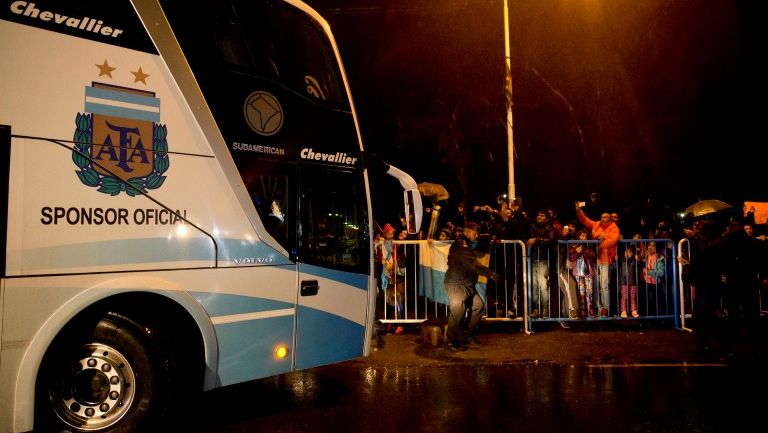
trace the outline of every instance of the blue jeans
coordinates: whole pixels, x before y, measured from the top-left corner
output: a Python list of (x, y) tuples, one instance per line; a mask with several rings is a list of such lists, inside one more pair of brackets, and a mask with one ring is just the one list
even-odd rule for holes
[(550, 275), (549, 263), (545, 260), (534, 260), (532, 264), (532, 273), (531, 277), (532, 285), (532, 299), (533, 309), (537, 309), (541, 308), (542, 311), (549, 311), (550, 291), (549, 283)]
[(599, 298), (597, 304), (599, 308), (608, 310), (610, 315), (610, 286), (609, 282), (610, 274), (610, 264), (606, 264), (598, 263), (598, 274), (599, 294)]

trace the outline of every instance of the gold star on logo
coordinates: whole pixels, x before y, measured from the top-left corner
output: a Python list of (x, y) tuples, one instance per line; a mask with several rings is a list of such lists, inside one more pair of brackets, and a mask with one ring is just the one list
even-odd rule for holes
[(137, 72), (132, 71), (130, 72), (135, 75), (134, 83), (141, 82), (145, 84), (146, 86), (146, 78), (150, 76), (149, 74), (145, 74), (142, 70), (140, 66)]
[(112, 78), (112, 74), (111, 74), (116, 68), (109, 66), (109, 65), (106, 59), (105, 59), (104, 63), (100, 65), (98, 64), (94, 65), (98, 67), (100, 71), (99, 76), (100, 77), (105, 75), (109, 77), (110, 78)]

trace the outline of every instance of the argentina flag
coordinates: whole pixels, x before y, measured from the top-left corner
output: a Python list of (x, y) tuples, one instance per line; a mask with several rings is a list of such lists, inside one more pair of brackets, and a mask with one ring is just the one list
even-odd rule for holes
[[(419, 281), (419, 295), (427, 298), (437, 303), (446, 304), (450, 304), (445, 290), (444, 281), (448, 266), (448, 255), (450, 247), (453, 241), (435, 241), (419, 242), (419, 271), (418, 275)], [(485, 277), (480, 277), (478, 282), (475, 286), (483, 301), (487, 304), (486, 296), (487, 286)], [(490, 258), (490, 254), (483, 254), (478, 259), (481, 263), (487, 266)]]
[(154, 122), (160, 122), (160, 101), (153, 93), (136, 89), (131, 89), (94, 82), (92, 86), (85, 87), (85, 111), (95, 114), (114, 117)]

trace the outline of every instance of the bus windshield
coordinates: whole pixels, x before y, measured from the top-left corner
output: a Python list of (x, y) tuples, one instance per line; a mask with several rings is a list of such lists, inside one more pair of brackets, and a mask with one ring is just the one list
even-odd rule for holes
[(260, 1), (238, 0), (227, 1), (213, 0), (202, 0), (195, 2), (193, 7), (187, 0), (162, 0), (162, 5), (190, 64), (199, 80), (216, 79), (215, 70), (224, 68), (235, 72), (271, 80), (297, 93), (313, 99), (318, 103), (349, 110), (349, 104), (333, 50), (322, 28), (304, 12), (286, 3), (268, 0)]

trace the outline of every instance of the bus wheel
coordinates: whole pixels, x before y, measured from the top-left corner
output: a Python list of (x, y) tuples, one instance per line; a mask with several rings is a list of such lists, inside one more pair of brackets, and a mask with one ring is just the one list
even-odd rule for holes
[(169, 386), (169, 363), (152, 330), (122, 316), (110, 314), (86, 326), (78, 327), (73, 331), (62, 335), (61, 341), (55, 344), (44, 362), (38, 395), (40, 399), (37, 409), (42, 412), (43, 426), (46, 430), (85, 432), (111, 432), (118, 433), (138, 430), (148, 427), (162, 411)]

